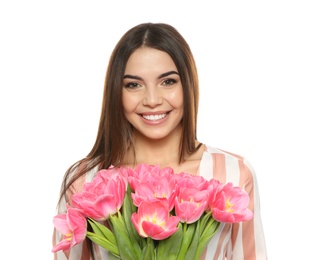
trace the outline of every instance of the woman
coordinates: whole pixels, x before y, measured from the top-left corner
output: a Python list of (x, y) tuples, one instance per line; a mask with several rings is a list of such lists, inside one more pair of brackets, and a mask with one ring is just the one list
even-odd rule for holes
[[(171, 166), (176, 173), (185, 172), (195, 175), (200, 175), (208, 179), (215, 178), (223, 182), (231, 182), (247, 191), (251, 199), (249, 207), (254, 212), (254, 218), (247, 222), (236, 224), (221, 224), (215, 236), (210, 242), (204, 254), (202, 259), (231, 259), (236, 260), (259, 259), (267, 259), (261, 220), (258, 189), (255, 175), (250, 165), (242, 157), (209, 146), (198, 141), (196, 134), (198, 103), (198, 77), (195, 62), (189, 46), (185, 40), (176, 29), (169, 25), (160, 23), (145, 23), (134, 27), (124, 34), (113, 51), (107, 68), (100, 122), (97, 137), (93, 147), (87, 157), (77, 162), (68, 169), (63, 180), (59, 204), (59, 212), (64, 212), (66, 202), (70, 202), (71, 195), (81, 190), (85, 182), (90, 181), (98, 170), (107, 168), (111, 166), (125, 166), (135, 168), (139, 163), (152, 164), (158, 164), (162, 167)], [(73, 248), (68, 252), (55, 254), (56, 259), (108, 259), (105, 251), (88, 241)], [(53, 240), (54, 245), (60, 240), (60, 234), (54, 229)]]

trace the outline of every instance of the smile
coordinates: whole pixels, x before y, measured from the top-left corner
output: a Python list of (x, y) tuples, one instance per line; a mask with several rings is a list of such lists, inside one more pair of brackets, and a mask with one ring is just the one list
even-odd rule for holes
[(155, 121), (160, 120), (166, 117), (167, 114), (165, 113), (166, 114), (154, 115), (142, 115), (142, 117), (150, 121)]

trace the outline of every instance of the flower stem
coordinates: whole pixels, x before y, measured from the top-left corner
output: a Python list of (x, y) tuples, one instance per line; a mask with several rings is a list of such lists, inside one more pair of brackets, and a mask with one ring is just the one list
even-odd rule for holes
[(151, 260), (156, 258), (155, 256), (154, 245), (154, 241), (151, 239), (153, 238), (147, 237), (147, 243), (145, 247), (144, 248), (143, 253), (141, 259), (142, 260)]
[(191, 243), (195, 232), (195, 225), (190, 224), (189, 226), (186, 222), (184, 223), (183, 224), (183, 238), (178, 256), (177, 260), (182, 260), (186, 259), (187, 260), (186, 255), (186, 254)]

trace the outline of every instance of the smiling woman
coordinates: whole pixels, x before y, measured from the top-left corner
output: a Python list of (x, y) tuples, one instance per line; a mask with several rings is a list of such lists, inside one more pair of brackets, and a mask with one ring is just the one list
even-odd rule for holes
[[(86, 183), (91, 182), (99, 170), (125, 167), (133, 169), (142, 164), (170, 167), (178, 174), (185, 172), (195, 176), (201, 176), (208, 180), (217, 180), (221, 183), (241, 187), (249, 196), (250, 200), (243, 199), (254, 218), (243, 223), (221, 223), (217, 232), (212, 238), (204, 251), (202, 259), (263, 260), (267, 259), (265, 243), (260, 213), (258, 186), (253, 168), (243, 157), (203, 144), (197, 140), (197, 120), (199, 91), (198, 78), (195, 62), (189, 46), (185, 40), (175, 28), (167, 24), (159, 23), (144, 23), (136, 26), (127, 31), (117, 44), (112, 54), (107, 68), (101, 115), (96, 140), (88, 156), (75, 163), (67, 170), (63, 181), (58, 208), (58, 213), (65, 213), (73, 204), (72, 197), (81, 192)], [(56, 259), (74, 259), (82, 254), (82, 259), (108, 259), (108, 252), (88, 239), (85, 242), (62, 252), (55, 252)], [(229, 200), (218, 201), (234, 215), (239, 213)], [(53, 242), (54, 248), (63, 236), (58, 230), (54, 230)], [(213, 192), (216, 193), (216, 185)]]
[[(179, 145), (181, 133), (181, 122), (183, 115), (183, 94), (181, 81), (175, 65), (170, 56), (166, 53), (153, 48), (144, 47), (136, 50), (131, 55), (127, 63), (125, 71), (123, 92), (122, 93), (123, 105), (126, 118), (130, 124), (134, 127), (134, 135), (142, 135), (141, 141), (147, 140), (149, 143), (152, 140), (162, 139), (174, 132), (174, 145)], [(143, 146), (137, 142), (137, 146)]]

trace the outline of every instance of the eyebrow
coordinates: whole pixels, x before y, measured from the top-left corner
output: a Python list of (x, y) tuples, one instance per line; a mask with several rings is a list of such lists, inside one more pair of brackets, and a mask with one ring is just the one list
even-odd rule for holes
[[(162, 74), (157, 78), (160, 79), (164, 77), (166, 77), (173, 74), (179, 75), (179, 73), (175, 71), (168, 71), (170, 72), (166, 72)], [(123, 78), (125, 79), (126, 78), (132, 79), (143, 80), (141, 77), (133, 75), (126, 74)]]

